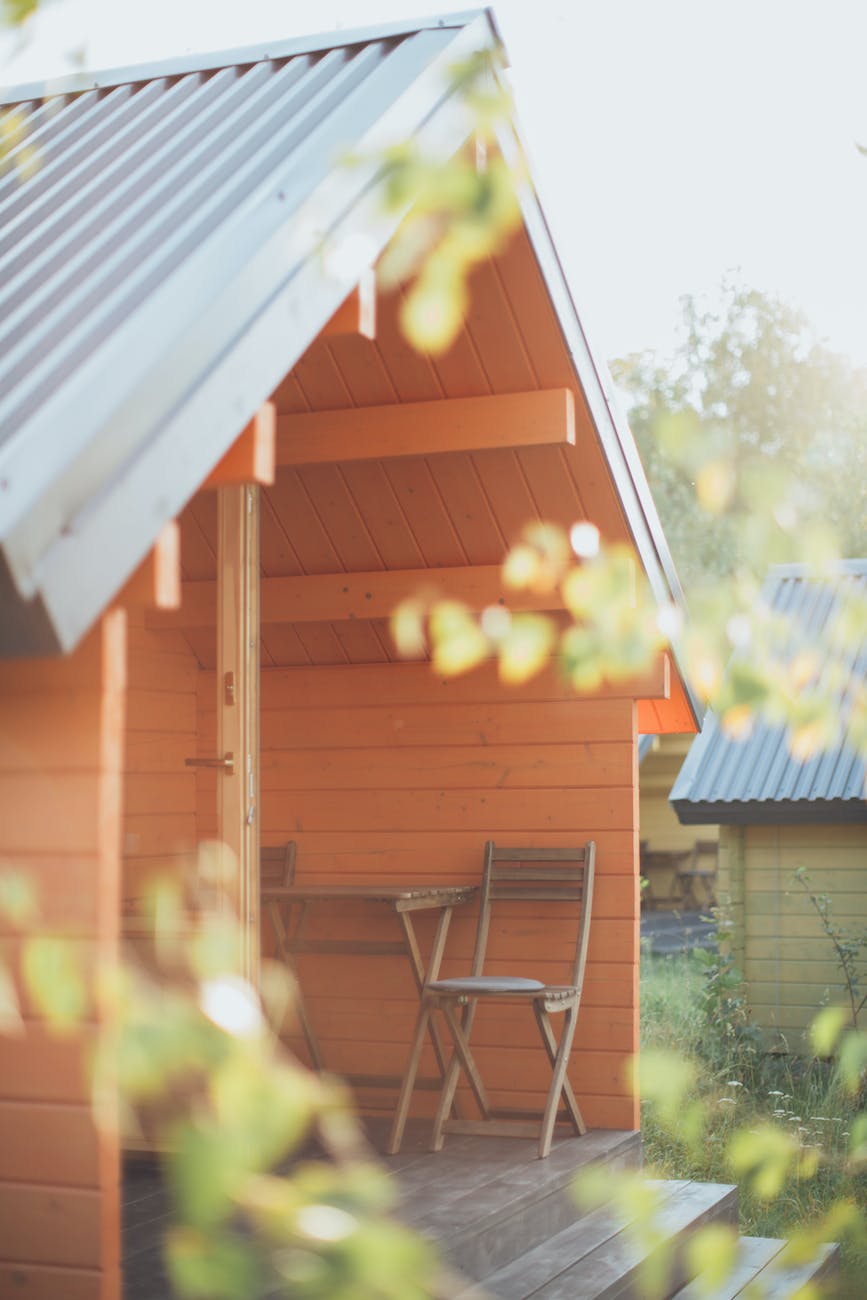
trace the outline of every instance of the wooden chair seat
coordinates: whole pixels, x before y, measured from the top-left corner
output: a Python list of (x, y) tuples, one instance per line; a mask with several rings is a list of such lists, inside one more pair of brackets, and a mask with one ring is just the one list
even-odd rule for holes
[(536, 993), (546, 987), (538, 980), (507, 976), (468, 976), (440, 980), (426, 985), (425, 995), (435, 994), (443, 996), (462, 996), (470, 994), (525, 993)]
[[(441, 1150), (444, 1132), (489, 1133), (499, 1136), (537, 1136), (539, 1158), (548, 1156), (561, 1103), (565, 1104), (566, 1118), (580, 1136), (587, 1131), (566, 1071), (579, 1007), (588, 945), (595, 862), (595, 843), (572, 849), (497, 848), (491, 840), (486, 845), (480, 910), (471, 974), (426, 982), (387, 1151), (393, 1155), (399, 1150), (428, 1024), (436, 1012), (442, 1015), (454, 1048), (445, 1074), (431, 1140), (431, 1150)], [(553, 1073), (541, 1121), (531, 1124), (497, 1115), (489, 1104), (487, 1094), (468, 1042), (477, 1005), (485, 1001), (529, 1002)], [(577, 918), (577, 938), (570, 984), (550, 985), (531, 977), (486, 975), (484, 969), (492, 904), (503, 901), (558, 904), (560, 917), (571, 907)], [(482, 1116), (481, 1121), (450, 1120), (459, 1074), (464, 1071)], [(548, 1015), (561, 1013), (564, 1025), (558, 1042)]]

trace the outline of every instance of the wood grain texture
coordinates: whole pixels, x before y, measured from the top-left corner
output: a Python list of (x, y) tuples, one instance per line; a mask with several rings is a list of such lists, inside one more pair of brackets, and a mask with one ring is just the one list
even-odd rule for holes
[(575, 439), (574, 401), (570, 389), (563, 389), (383, 406), (365, 405), (345, 409), (281, 415), (278, 421), (278, 465), (293, 465), (391, 459), (395, 457), (430, 456), (454, 452), (476, 452), (494, 448), (573, 443)]
[[(40, 895), (46, 899), (45, 919), (77, 933), (105, 964), (117, 960), (119, 937), (121, 767), (126, 689), (126, 614), (116, 608), (107, 614), (75, 654), (64, 660), (2, 665), (2, 694), (15, 700), (0, 784), (0, 853), (30, 871)], [(65, 1038), (53, 1037), (38, 1020), (26, 1019), (22, 1038), (0, 1038), (0, 1278), (11, 1278), (17, 1290), (33, 1281), (33, 1294), (46, 1294), (49, 1278), (54, 1278), (54, 1294), (111, 1297), (119, 1294), (118, 1251), (119, 1221), (117, 1140), (110, 1131), (96, 1132), (90, 1114), (86, 1065), (93, 1029)], [(30, 700), (34, 721), (32, 745), (22, 752), (27, 712), (21, 701)], [(47, 724), (46, 706), (53, 713), (54, 731)]]
[[(520, 690), (502, 688), (491, 672), (446, 683), (419, 665), (263, 670), (263, 843), (298, 840), (297, 879), (477, 882), (484, 839), (551, 847), (598, 838), (597, 905), (591, 931), (588, 967), (571, 1073), (580, 1104), (595, 1097), (590, 1122), (637, 1123), (625, 1080), (625, 1063), (636, 1046), (637, 956), (636, 801), (634, 787), (634, 702), (614, 699), (570, 700), (553, 674)], [(358, 1075), (374, 1055), (385, 1073), (400, 1074), (416, 1003), (404, 964), (392, 955), (334, 958), (305, 952), (297, 960), (328, 1066)], [(574, 925), (557, 920), (548, 903), (507, 903), (492, 932), (490, 969), (495, 973), (531, 973), (552, 983), (563, 982), (574, 955)], [(532, 1108), (544, 1098), (549, 1069), (532, 1017), (521, 1007), (499, 1007), (494, 1018), (480, 1024), (479, 1063), (496, 1100), (508, 1094)], [(396, 937), (374, 907), (357, 917), (343, 907), (321, 904), (309, 916), (304, 937), (343, 944), (359, 931), (383, 945)], [(442, 974), (458, 974), (468, 968), (474, 934), (474, 914), (459, 909), (453, 923)], [(202, 674), (199, 695), (200, 743), (212, 743), (212, 679)], [(197, 827), (205, 830), (211, 793), (201, 785)], [(421, 949), (427, 951), (432, 939), (430, 923), (418, 918)], [(363, 1093), (364, 1107), (379, 1106), (382, 1093)], [(414, 1104), (422, 1114), (431, 1099), (423, 1094)], [(286, 1025), (293, 1043), (297, 1026)]]

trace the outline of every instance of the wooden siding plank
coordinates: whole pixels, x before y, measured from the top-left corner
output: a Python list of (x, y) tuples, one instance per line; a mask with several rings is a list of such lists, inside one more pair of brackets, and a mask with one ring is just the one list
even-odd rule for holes
[(267, 499), (305, 573), (333, 573), (341, 568), (337, 552), (313, 507), (297, 471), (288, 469), (278, 469), (274, 486), (266, 490)]
[[(0, 735), (0, 773), (34, 773), (47, 770), (92, 771), (98, 768), (100, 755), (99, 736), (91, 723), (99, 704), (99, 692), (78, 690), (62, 692), (46, 692), (36, 695), (26, 694), (4, 698), (2, 705), (2, 731)], [(61, 710), (65, 719), (62, 737), (58, 733), (58, 715)]]
[(498, 704), (419, 705), (395, 706), (381, 711), (365, 708), (322, 709), (322, 713), (298, 708), (269, 710), (263, 717), (262, 730), (263, 751), (283, 748), (287, 736), (292, 736), (300, 747), (313, 749), (352, 746), (362, 736), (370, 746), (516, 744), (533, 741), (542, 726), (550, 727), (550, 743), (586, 742), (607, 738), (609, 717), (605, 704), (541, 702)]
[(513, 452), (492, 451), (473, 455), (472, 462), (478, 481), (482, 484), (488, 504), (500, 534), (509, 546), (516, 543), (526, 525), (541, 518), (541, 513), (524, 476), (517, 455)]
[(396, 393), (380, 356), (372, 342), (356, 336), (329, 339), (329, 347), (334, 361), (340, 372), (342, 383), (356, 406), (377, 406), (397, 402)]
[(407, 341), (399, 322), (399, 313), (402, 302), (402, 294), (400, 288), (391, 293), (379, 296), (376, 349), (400, 402), (414, 402), (437, 399), (444, 394), (430, 358), (415, 348)]
[[(454, 454), (431, 457), (428, 462), (431, 474), (470, 564), (481, 565), (501, 565), (506, 556), (509, 540), (499, 529), (472, 459), (462, 455)], [(506, 603), (513, 605), (512, 593), (508, 593)], [(561, 607), (558, 600), (555, 607)]]
[(0, 1257), (5, 1261), (96, 1268), (102, 1261), (100, 1193), (89, 1190), (47, 1187), (0, 1182)]
[(627, 742), (613, 743), (600, 742), (593, 745), (532, 746), (420, 747), (388, 755), (370, 748), (327, 750), (283, 750), (264, 754), (262, 766), (263, 789), (269, 791), (315, 789), (468, 789), (541, 787), (546, 788), (600, 788), (630, 784), (632, 765), (631, 747)]
[(371, 622), (350, 620), (337, 623), (333, 625), (334, 634), (341, 646), (347, 659), (353, 663), (388, 663), (388, 657), (381, 638)]
[(511, 790), (468, 791), (388, 790), (343, 790), (338, 801), (330, 792), (317, 790), (292, 792), (286, 821), (299, 830), (332, 829), (372, 830), (389, 824), (394, 830), (422, 832), (454, 828), (474, 829), (483, 835), (493, 826), (503, 831), (572, 830), (591, 825), (628, 830), (634, 825), (631, 787), (617, 787), (600, 790), (563, 790), (555, 801), (547, 790), (523, 789), (520, 798)]
[(196, 726), (195, 695), (191, 692), (165, 692), (133, 688), (128, 692), (127, 703), (128, 728), (130, 732), (139, 734), (156, 732), (165, 735), (190, 734), (195, 732)]
[(391, 486), (410, 525), (414, 539), (426, 565), (432, 568), (460, 565), (467, 562), (467, 557), (449, 515), (432, 479), (428, 463), (417, 458), (389, 461), (384, 467)]
[(311, 622), (298, 625), (296, 629), (299, 640), (311, 662), (326, 666), (347, 664), (348, 657), (332, 625), (326, 622)]
[[(99, 785), (95, 773), (43, 769), (27, 772), (6, 771), (0, 774), (0, 823), (5, 827), (1, 843), (6, 854), (22, 852), (59, 852), (85, 855), (99, 853)], [(62, 736), (57, 735), (57, 747), (63, 746)], [(63, 763), (62, 753), (55, 761)]]
[(263, 576), (289, 576), (298, 575), (303, 572), (303, 566), (289, 538), (279, 515), (277, 503), (272, 498), (273, 484), (271, 490), (266, 486), (261, 492), (260, 555)]
[(85, 1105), (43, 1105), (2, 1100), (0, 1104), (0, 1182), (21, 1180), (53, 1186), (98, 1187), (100, 1183), (98, 1141), (89, 1107)]
[(510, 308), (490, 260), (478, 265), (472, 276), (470, 304), (465, 317), (465, 328), (474, 345), (493, 390), (498, 393), (510, 393), (524, 391), (538, 387), (538, 380), (520, 334), (516, 331)]
[[(306, 492), (338, 556), (338, 569), (379, 571), (385, 566), (373, 541), (365, 518), (349, 491), (339, 465), (317, 464), (299, 469), (299, 476)], [(263, 619), (265, 619), (265, 608), (263, 604)]]
[[(587, 708), (588, 717), (609, 701), (626, 701), (639, 692), (660, 693), (665, 689), (665, 667), (661, 658), (643, 677), (627, 684), (603, 684), (591, 696), (580, 696), (565, 683), (553, 663), (521, 686), (506, 686), (500, 681), (496, 664), (488, 660), (471, 672), (448, 678), (434, 672), (429, 663), (410, 663), (387, 666), (353, 665), (339, 668), (315, 666), (301, 671), (267, 671), (262, 674), (263, 708), (292, 707), (307, 704), (312, 708), (349, 706), (365, 702), (378, 709), (391, 705), (448, 704), (494, 702), (506, 707), (528, 701), (561, 701), (568, 707)], [(213, 697), (213, 676), (202, 673), (199, 682), (201, 704)]]
[(369, 532), (387, 569), (422, 569), (425, 562), (400, 503), (383, 466), (375, 462), (353, 462), (343, 466), (343, 475), (353, 498), (366, 519)]

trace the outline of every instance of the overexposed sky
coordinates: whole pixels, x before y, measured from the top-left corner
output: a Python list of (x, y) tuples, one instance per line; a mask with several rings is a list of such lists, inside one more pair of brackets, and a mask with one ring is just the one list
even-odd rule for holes
[[(607, 358), (649, 346), (666, 353), (673, 343), (680, 294), (712, 292), (726, 271), (738, 268), (744, 281), (803, 308), (828, 343), (867, 365), (867, 162), (854, 145), (867, 139), (867, 0), (501, 0), (494, 7), (510, 56), (517, 102), (540, 192), (590, 336)], [(7, 84), (68, 72), (67, 52), (82, 47), (92, 69), (405, 17), (473, 7), (417, 0), (64, 0), (37, 17), (29, 44), (5, 65)]]

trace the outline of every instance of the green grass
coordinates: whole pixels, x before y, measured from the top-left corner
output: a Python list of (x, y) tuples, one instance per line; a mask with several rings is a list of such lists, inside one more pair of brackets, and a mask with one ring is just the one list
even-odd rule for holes
[[(657, 1177), (735, 1183), (727, 1156), (728, 1141), (736, 1131), (768, 1123), (796, 1137), (804, 1148), (821, 1150), (819, 1171), (810, 1179), (789, 1178), (779, 1196), (766, 1203), (740, 1185), (740, 1230), (745, 1235), (785, 1237), (800, 1227), (810, 1227), (840, 1199), (853, 1199), (867, 1213), (867, 1175), (855, 1173), (846, 1164), (848, 1136), (860, 1106), (841, 1090), (828, 1063), (763, 1054), (737, 1008), (721, 1014), (717, 1006), (709, 1018), (703, 1006), (708, 976), (700, 960), (687, 954), (669, 958), (645, 956), (642, 962), (642, 1048), (674, 1052), (696, 1063), (697, 1081), (689, 1100), (700, 1099), (706, 1108), (707, 1124), (704, 1139), (691, 1150), (657, 1120), (652, 1107), (642, 1107), (642, 1128), (647, 1165)], [(867, 1244), (853, 1240), (844, 1242), (844, 1276), (841, 1296), (862, 1300), (867, 1290)]]

